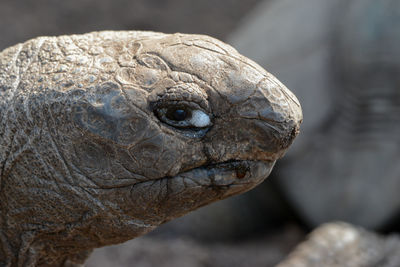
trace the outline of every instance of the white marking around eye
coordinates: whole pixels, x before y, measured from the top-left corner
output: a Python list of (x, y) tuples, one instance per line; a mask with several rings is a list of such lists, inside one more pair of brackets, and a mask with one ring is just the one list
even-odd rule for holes
[(205, 127), (209, 125), (210, 125), (210, 118), (207, 114), (200, 110), (195, 110), (192, 112), (192, 116), (190, 122), (193, 126), (198, 127)]

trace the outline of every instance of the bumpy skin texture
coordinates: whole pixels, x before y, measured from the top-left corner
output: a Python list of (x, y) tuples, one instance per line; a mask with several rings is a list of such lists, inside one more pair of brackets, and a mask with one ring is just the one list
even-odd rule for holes
[[(277, 159), (282, 156), (297, 134), (302, 117), (300, 105), (294, 95), (269, 73), (222, 42), (206, 36), (144, 32), (96, 32), (83, 35), (37, 38), (4, 50), (0, 56), (0, 266), (35, 266), (58, 265), (82, 262), (92, 248), (123, 242), (148, 232), (160, 224), (214, 201), (249, 190), (267, 177)], [(201, 112), (201, 122), (194, 123), (190, 117), (197, 112)], [(176, 110), (187, 112), (187, 117), (174, 116)]]

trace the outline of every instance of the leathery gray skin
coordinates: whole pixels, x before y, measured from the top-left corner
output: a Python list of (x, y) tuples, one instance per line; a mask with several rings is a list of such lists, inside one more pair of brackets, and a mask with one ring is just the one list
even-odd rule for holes
[(238, 54), (232, 47), (208, 36), (131, 31), (127, 32), (96, 32), (87, 34), (55, 37), (40, 37), (1, 51), (0, 59), (0, 266), (53, 266), (83, 262), (89, 251), (94, 248), (122, 242), (144, 234), (163, 223), (209, 203), (250, 190), (268, 176), (276, 160), (282, 156), (298, 133), (302, 115), (299, 103), (293, 94), (273, 76), (250, 60)]

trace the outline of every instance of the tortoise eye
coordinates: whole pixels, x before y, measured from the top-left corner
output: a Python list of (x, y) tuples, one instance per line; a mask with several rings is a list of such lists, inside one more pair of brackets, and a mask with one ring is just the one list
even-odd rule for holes
[(183, 121), (187, 119), (187, 118), (191, 116), (190, 111), (188, 111), (182, 108), (172, 108), (167, 110), (166, 117), (171, 120), (178, 121)]
[(190, 105), (186, 104), (168, 103), (164, 103), (163, 106), (155, 108), (155, 113), (160, 120), (165, 123), (171, 126), (178, 128), (188, 128), (193, 130), (205, 128), (211, 126), (211, 120), (209, 115), (204, 111), (196, 107), (191, 107)]

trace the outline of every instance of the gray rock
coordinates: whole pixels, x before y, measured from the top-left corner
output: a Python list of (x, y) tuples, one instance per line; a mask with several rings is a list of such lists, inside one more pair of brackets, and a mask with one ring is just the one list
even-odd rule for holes
[(381, 236), (358, 227), (345, 223), (330, 223), (321, 226), (312, 232), (306, 241), (302, 243), (289, 255), (287, 259), (276, 266), (279, 267), (318, 267), (322, 266), (327, 267), (394, 267), (400, 266), (400, 237), (397, 235), (392, 235), (387, 237)]
[(377, 229), (391, 222), (392, 218), (400, 212), (400, 199), (397, 192), (400, 187), (400, 168), (396, 161), (400, 154), (400, 96), (399, 92), (400, 56), (400, 2), (396, 0), (375, 1), (371, 0), (334, 1), (330, 0), (279, 0), (260, 6), (230, 38), (230, 42), (242, 53), (255, 59), (258, 63), (274, 72), (293, 90), (302, 102), (306, 119), (300, 136), (296, 141), (285, 162), (278, 166), (276, 183), (280, 185), (294, 207), (307, 222), (314, 226), (332, 220), (344, 220), (370, 228)]

